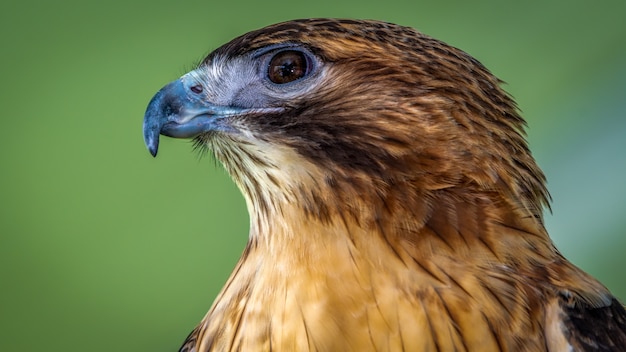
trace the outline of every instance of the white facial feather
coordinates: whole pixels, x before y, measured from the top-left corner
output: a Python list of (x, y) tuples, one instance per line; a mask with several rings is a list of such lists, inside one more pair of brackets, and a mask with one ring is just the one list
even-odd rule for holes
[[(245, 197), (251, 217), (251, 235), (264, 232), (281, 225), (281, 216), (282, 208), (297, 201), (298, 191), (303, 186), (317, 185), (317, 180), (323, 179), (322, 171), (291, 148), (282, 144), (276, 144), (257, 138), (254, 131), (245, 125), (246, 119), (233, 119), (232, 126), (237, 133), (230, 135), (213, 134), (203, 140), (224, 165), (240, 188)], [(266, 76), (268, 60), (251, 54), (233, 58), (216, 55), (210, 62), (186, 74), (182, 78), (188, 86), (200, 84), (207, 101), (214, 105), (266, 109), (281, 107), (299, 97), (306, 97), (319, 87), (325, 85), (327, 70), (321, 65), (317, 64), (315, 72), (298, 83), (284, 86), (270, 83)]]
[(235, 93), (250, 84), (256, 77), (256, 73), (254, 69), (251, 65), (246, 64), (245, 60), (239, 59), (226, 60), (219, 56), (214, 59), (210, 65), (203, 65), (183, 76), (183, 80), (192, 80), (201, 85), (208, 101), (215, 105), (224, 106), (228, 106), (232, 104)]

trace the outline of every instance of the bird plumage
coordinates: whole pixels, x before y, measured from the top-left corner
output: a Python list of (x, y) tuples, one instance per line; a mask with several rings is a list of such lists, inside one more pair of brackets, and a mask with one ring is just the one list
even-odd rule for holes
[(194, 137), (198, 148), (210, 150), (221, 161), (245, 196), (251, 220), (250, 239), (236, 268), (204, 319), (188, 338), (181, 351), (239, 350), (384, 351), (621, 351), (626, 350), (626, 311), (604, 286), (560, 255), (543, 226), (542, 210), (550, 201), (543, 174), (535, 162), (524, 138), (524, 123), (511, 97), (501, 89), (499, 80), (470, 55), (407, 27), (373, 21), (311, 19), (281, 23), (246, 34), (215, 50), (193, 71), (162, 89), (150, 104), (144, 123), (144, 134), (151, 153), (156, 154), (159, 133), (179, 137)]

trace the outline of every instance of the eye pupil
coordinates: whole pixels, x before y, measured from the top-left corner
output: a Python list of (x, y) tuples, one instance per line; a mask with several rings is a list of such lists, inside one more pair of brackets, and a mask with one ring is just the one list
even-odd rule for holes
[(268, 77), (273, 83), (280, 84), (288, 83), (304, 77), (308, 72), (307, 60), (303, 52), (292, 50), (278, 52), (271, 60), (268, 69)]

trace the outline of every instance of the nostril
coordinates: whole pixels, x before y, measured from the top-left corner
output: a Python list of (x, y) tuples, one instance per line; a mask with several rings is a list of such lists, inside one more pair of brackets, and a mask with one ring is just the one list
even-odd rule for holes
[(191, 87), (190, 86), (190, 90), (194, 93), (199, 94), (203, 92), (203, 89), (201, 85), (195, 85)]

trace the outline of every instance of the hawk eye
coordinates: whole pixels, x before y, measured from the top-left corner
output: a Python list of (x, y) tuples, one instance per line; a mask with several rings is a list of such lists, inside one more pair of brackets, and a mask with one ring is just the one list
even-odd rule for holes
[(303, 78), (308, 72), (308, 62), (304, 53), (299, 51), (291, 50), (285, 50), (274, 55), (270, 61), (268, 67), (268, 77), (271, 82), (278, 84), (284, 84)]

